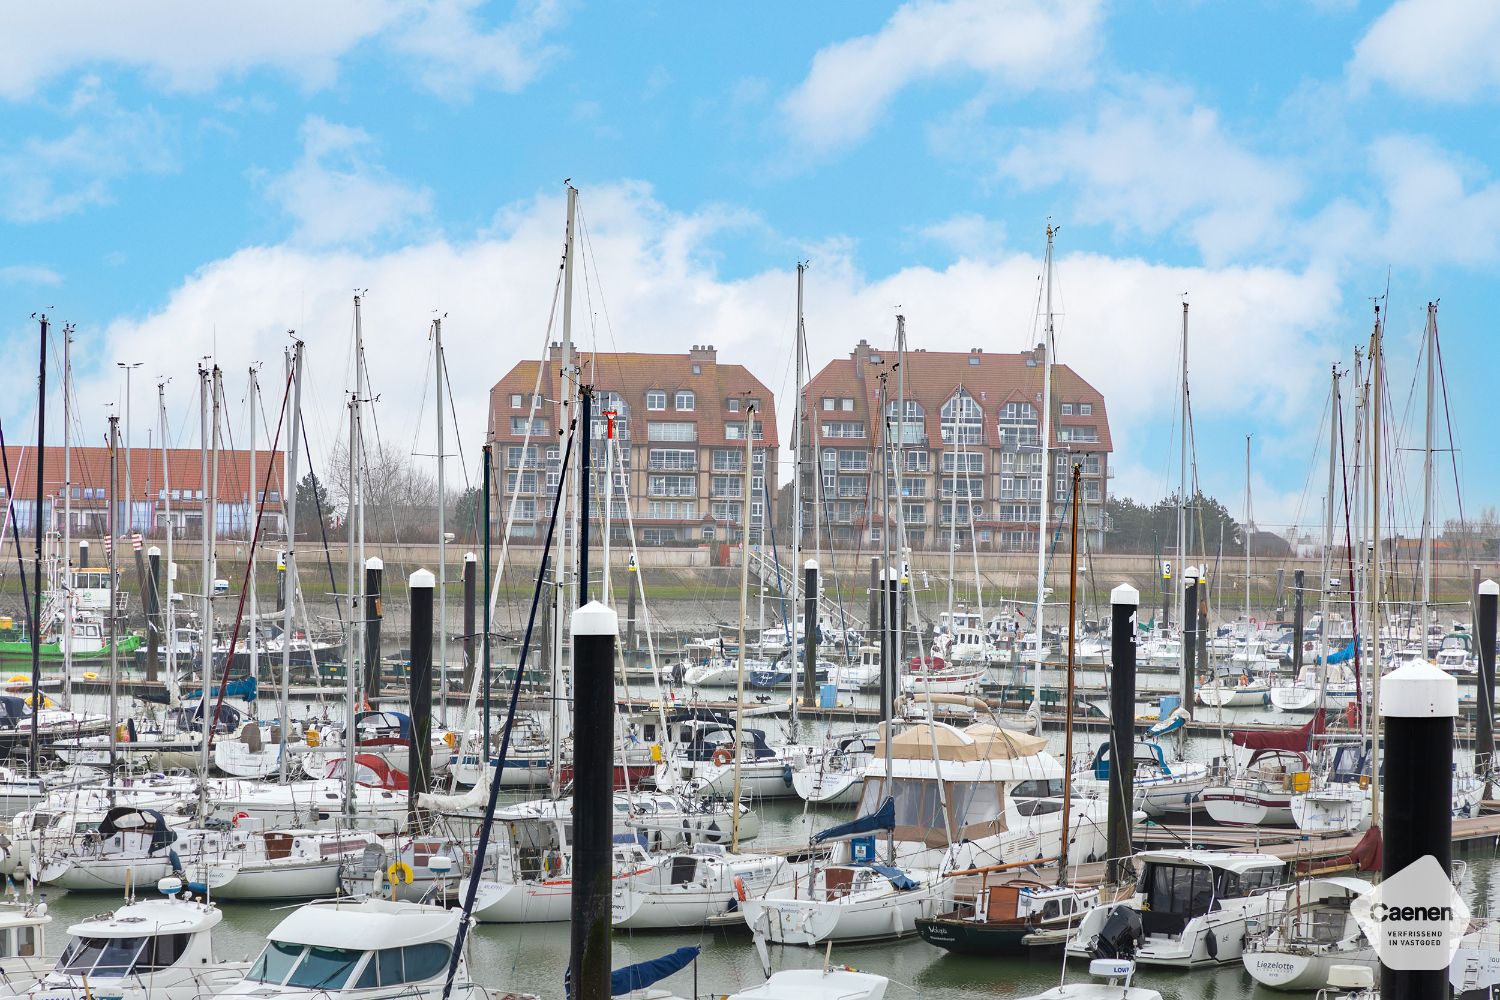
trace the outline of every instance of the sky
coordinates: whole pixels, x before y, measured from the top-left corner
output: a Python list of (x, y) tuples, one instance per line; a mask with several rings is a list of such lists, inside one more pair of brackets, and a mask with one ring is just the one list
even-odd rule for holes
[[(1420, 520), (1421, 349), (1427, 302), (1437, 300), (1446, 396), (1437, 402), (1441, 516), (1492, 506), (1500, 469), (1483, 441), (1499, 353), (1491, 319), (1500, 271), (1500, 7), (1491, 0), (1266, 0), (1256, 3), (1156, 0), (952, 0), (810, 4), (592, 4), (582, 0), (275, 0), (230, 8), (171, 0), (0, 5), (0, 416), (11, 438), (34, 437), (38, 312), (75, 327), (76, 439), (98, 444), (126, 392), (117, 362), (141, 362), (133, 377), (133, 440), (155, 434), (156, 384), (164, 379), (171, 442), (196, 445), (196, 365), (210, 355), (223, 367), (232, 437), (245, 440), (248, 368), (260, 362), (265, 411), (279, 407), (288, 330), (307, 343), (306, 413), (317, 463), (339, 436), (350, 372), (353, 293), (361, 291), (377, 433), (426, 462), (435, 451), (430, 325), (441, 316), (458, 432), (449, 427), (450, 482), (476, 475), (488, 387), (559, 332), (555, 303), (567, 179), (580, 189), (580, 252), (573, 335), (586, 348), (681, 351), (704, 342), (790, 395), (796, 261), (807, 260), (806, 321), (814, 371), (864, 338), (889, 345), (901, 311), (913, 347), (1018, 351), (1036, 342), (1046, 225), (1055, 224), (1056, 356), (1105, 393), (1116, 447), (1112, 491), (1150, 501), (1174, 489), (1182, 301), (1190, 303), (1189, 364), (1198, 482), (1238, 514), (1245, 503), (1245, 435), (1252, 435), (1254, 513), (1263, 526), (1321, 524), (1330, 373), (1368, 339), (1374, 297), (1386, 296), (1391, 428), (1404, 465), (1393, 483), (1398, 524)], [(61, 441), (60, 405), (52, 396), (48, 434)]]

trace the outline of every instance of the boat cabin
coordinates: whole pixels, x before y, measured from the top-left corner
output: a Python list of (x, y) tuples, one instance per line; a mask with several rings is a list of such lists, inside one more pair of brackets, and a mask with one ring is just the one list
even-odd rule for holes
[(1136, 887), (1144, 936), (1180, 937), (1190, 920), (1203, 916), (1219, 908), (1222, 900), (1240, 898), (1263, 892), (1286, 883), (1286, 863), (1281, 859), (1266, 854), (1179, 850), (1147, 852), (1136, 856), (1142, 868)]
[(693, 761), (711, 761), (719, 751), (726, 751), (732, 755), (737, 743), (742, 760), (754, 760), (776, 758), (776, 752), (768, 744), (764, 731), (757, 729), (747, 729), (738, 734), (737, 741), (734, 726), (721, 723), (695, 723), (686, 727), (685, 739), (681, 745), (682, 756)]
[[(347, 992), (404, 987), (415, 995), (423, 994), (416, 985), (442, 980), (448, 971), (461, 913), (433, 906), (375, 898), (317, 901), (297, 908), (271, 931), (267, 945), (240, 982), (221, 995), (303, 994), (329, 997)], [(467, 976), (461, 959), (459, 966), (459, 978)]]
[(173, 969), (189, 970), (214, 963), (211, 931), (223, 918), (218, 908), (178, 898), (163, 898), (128, 904), (115, 911), (91, 918), (68, 928), (72, 937), (56, 963), (52, 974), (86, 986), (90, 980), (154, 977)]

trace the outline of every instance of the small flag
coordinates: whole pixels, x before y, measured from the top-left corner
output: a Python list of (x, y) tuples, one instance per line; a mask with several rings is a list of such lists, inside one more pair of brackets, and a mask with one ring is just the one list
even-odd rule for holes
[(134, 550), (138, 552), (143, 548), (143, 538), (141, 533), (139, 531), (132, 533), (131, 539)]

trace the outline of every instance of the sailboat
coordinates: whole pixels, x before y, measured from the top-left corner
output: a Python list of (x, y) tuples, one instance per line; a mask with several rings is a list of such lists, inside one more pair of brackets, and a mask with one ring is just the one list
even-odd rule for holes
[[(1044, 882), (1034, 870), (978, 872), (978, 885), (967, 904), (939, 917), (919, 919), (916, 926), (924, 940), (957, 954), (1000, 956), (1034, 953), (1042, 946), (1039, 931), (1067, 928), (1079, 914), (1096, 906), (1100, 900), (1100, 889), (1066, 883), (1067, 862), (1059, 861), (1057, 879)], [(1079, 490), (1080, 468), (1075, 464), (1072, 469), (1068, 652), (1066, 697), (1070, 716), (1075, 686), (1078, 556)], [(1065, 724), (1064, 772), (1072, 769), (1073, 735), (1071, 717)], [(1068, 814), (1076, 805), (1065, 796), (1061, 801), (1062, 828), (1069, 827)]]

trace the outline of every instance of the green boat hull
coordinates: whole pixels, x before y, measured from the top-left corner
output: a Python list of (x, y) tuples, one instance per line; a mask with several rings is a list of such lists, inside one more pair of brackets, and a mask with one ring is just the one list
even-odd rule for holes
[[(0, 668), (31, 665), (32, 660), (32, 644), (25, 640), (0, 640)], [(106, 645), (104, 649), (86, 652), (75, 651), (72, 656), (74, 666), (94, 664), (107, 664), (110, 658), (110, 651)], [(60, 643), (43, 643), (39, 652), (42, 664), (48, 666), (62, 666), (65, 656)], [(128, 636), (121, 639), (117, 645), (122, 656), (132, 656), (142, 643), (139, 636)]]

